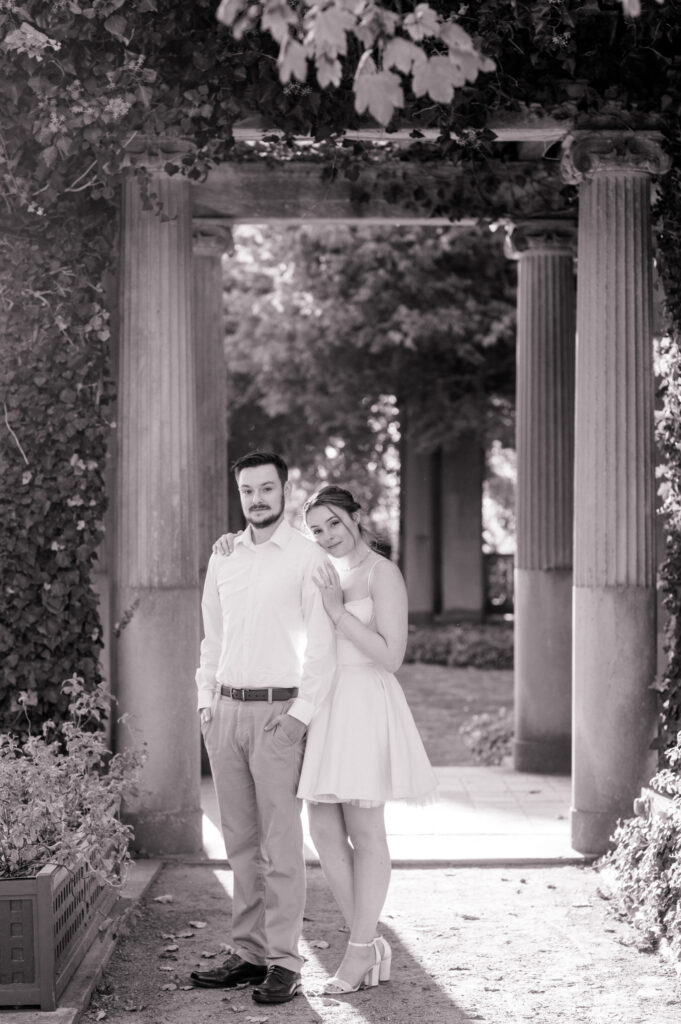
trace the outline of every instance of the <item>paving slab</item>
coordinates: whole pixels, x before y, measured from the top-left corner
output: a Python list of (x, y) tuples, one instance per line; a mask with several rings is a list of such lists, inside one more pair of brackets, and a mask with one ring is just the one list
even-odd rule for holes
[[(386, 806), (386, 825), (392, 861), (396, 866), (421, 865), (470, 865), (540, 863), (580, 863), (587, 859), (572, 848), (570, 837), (571, 779), (567, 776), (539, 775), (515, 772), (508, 766), (435, 767), (439, 789), (433, 802), (424, 805), (390, 804)], [(226, 856), (220, 828), (217, 804), (211, 778), (203, 778), (201, 794), (204, 813), (204, 854), (209, 861), (225, 862)], [(303, 815), (306, 858), (309, 864), (318, 864), (318, 856), (310, 838), (305, 809)]]

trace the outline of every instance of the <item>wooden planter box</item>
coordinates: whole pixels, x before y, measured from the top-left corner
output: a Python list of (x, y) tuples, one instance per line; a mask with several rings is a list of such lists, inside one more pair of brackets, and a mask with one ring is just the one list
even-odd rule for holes
[(97, 934), (100, 925), (116, 899), (115, 890), (97, 881), (83, 865), (72, 871), (48, 864), (35, 877), (22, 879), (0, 879), (0, 1006), (18, 1006), (37, 1005), (43, 1011), (56, 1009), (58, 1000)]

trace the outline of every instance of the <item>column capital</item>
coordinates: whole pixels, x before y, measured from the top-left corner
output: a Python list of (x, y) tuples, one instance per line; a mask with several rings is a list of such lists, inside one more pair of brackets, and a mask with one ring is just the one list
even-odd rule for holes
[(193, 255), (198, 256), (219, 256), (233, 251), (234, 245), (231, 229), (226, 225), (198, 226), (194, 223), (193, 232)]
[(508, 259), (518, 260), (527, 252), (575, 256), (577, 235), (576, 222), (570, 218), (554, 218), (552, 219), (540, 219), (514, 222), (509, 220), (505, 226), (504, 253)]
[(575, 185), (590, 179), (599, 172), (647, 175), (665, 174), (670, 165), (669, 155), (662, 149), (660, 132), (650, 131), (602, 130), (585, 130), (575, 132), (567, 136), (563, 144), (563, 154), (561, 162), (561, 174), (566, 183)]

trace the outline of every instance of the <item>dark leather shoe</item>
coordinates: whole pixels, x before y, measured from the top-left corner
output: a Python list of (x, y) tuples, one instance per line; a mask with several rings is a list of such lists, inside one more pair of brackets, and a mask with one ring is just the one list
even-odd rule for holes
[(256, 1002), (271, 1004), (287, 1002), (295, 997), (301, 986), (301, 978), (300, 974), (279, 965), (270, 965), (267, 970), (266, 977), (262, 984), (257, 985), (252, 992), (252, 997)]
[(236, 954), (232, 954), (221, 967), (214, 968), (204, 971), (193, 971), (189, 977), (195, 987), (228, 988), (247, 983), (259, 983), (265, 981), (267, 974), (267, 967), (263, 965), (255, 965), (244, 960)]

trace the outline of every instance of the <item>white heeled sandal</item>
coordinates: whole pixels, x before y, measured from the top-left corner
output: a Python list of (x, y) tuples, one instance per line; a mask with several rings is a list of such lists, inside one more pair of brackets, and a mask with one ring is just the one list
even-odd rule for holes
[[(383, 952), (379, 945), (379, 941), (386, 941), (375, 939), (368, 943), (356, 943), (348, 940), (348, 946), (359, 948), (374, 948), (374, 961), (356, 986), (351, 986), (347, 981), (335, 975), (324, 985), (323, 994), (330, 995), (336, 995), (353, 993), (363, 989), (378, 986), (383, 958)], [(390, 970), (390, 965), (388, 959), (388, 978)]]
[(379, 982), (386, 982), (390, 980), (392, 953), (389, 943), (381, 936), (377, 936), (374, 940), (374, 944), (380, 953), (379, 978)]

